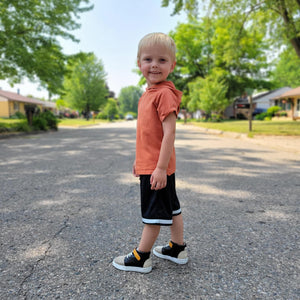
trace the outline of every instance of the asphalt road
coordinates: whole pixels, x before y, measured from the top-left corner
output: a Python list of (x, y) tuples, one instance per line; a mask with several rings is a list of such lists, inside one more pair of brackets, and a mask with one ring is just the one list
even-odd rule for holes
[[(299, 246), (300, 158), (298, 154), (253, 143), (246, 140), (210, 135), (189, 127), (180, 126), (177, 131), (177, 191), (181, 201), (185, 225), (185, 237), (188, 247), (190, 262), (182, 267), (153, 256), (153, 271), (148, 274), (127, 273), (114, 269), (111, 263), (115, 256), (129, 253), (138, 243), (143, 226), (141, 222), (139, 200), (139, 181), (131, 175), (131, 168), (134, 157), (135, 137), (134, 121), (83, 129), (61, 129), (57, 132), (0, 140), (0, 299), (296, 299), (300, 299), (299, 260)], [(157, 244), (165, 244), (169, 238), (169, 228), (162, 228)]]

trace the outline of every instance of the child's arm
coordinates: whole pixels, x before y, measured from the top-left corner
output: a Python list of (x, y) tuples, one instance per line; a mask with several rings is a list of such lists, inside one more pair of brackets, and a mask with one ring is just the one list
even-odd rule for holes
[(162, 124), (163, 130), (164, 135), (162, 141), (159, 157), (156, 168), (153, 172), (150, 179), (151, 189), (154, 190), (158, 190), (166, 187), (167, 181), (167, 169), (171, 155), (172, 155), (174, 144), (175, 139), (176, 123), (176, 117), (175, 113), (170, 113), (165, 119)]
[(135, 169), (136, 165), (136, 161), (135, 159), (132, 167), (132, 173), (135, 177), (139, 177), (140, 176), (136, 174), (136, 170)]

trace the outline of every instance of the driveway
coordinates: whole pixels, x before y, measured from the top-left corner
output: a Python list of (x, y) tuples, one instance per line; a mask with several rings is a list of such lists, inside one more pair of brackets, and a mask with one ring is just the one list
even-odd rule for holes
[[(153, 257), (153, 271), (148, 274), (127, 273), (113, 269), (111, 262), (116, 255), (129, 253), (138, 243), (143, 226), (141, 222), (139, 200), (139, 181), (131, 175), (135, 144), (135, 122), (131, 121), (78, 129), (61, 129), (57, 132), (0, 140), (0, 299), (299, 299), (299, 236), (300, 158), (298, 153), (269, 145), (258, 144), (248, 140), (207, 134), (193, 127), (178, 126), (176, 143), (177, 151), (177, 188), (182, 207), (185, 225), (185, 237), (188, 247), (190, 262), (182, 267)], [(167, 243), (169, 236), (169, 228), (162, 228), (157, 244)]]

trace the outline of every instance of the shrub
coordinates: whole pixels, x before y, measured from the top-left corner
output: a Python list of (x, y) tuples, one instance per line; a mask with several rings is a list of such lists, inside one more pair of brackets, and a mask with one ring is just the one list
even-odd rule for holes
[(268, 113), (267, 112), (263, 112), (263, 113), (258, 114), (255, 116), (255, 120), (259, 120), (263, 121), (268, 115)]
[(211, 116), (210, 121), (215, 122), (221, 122), (223, 120), (221, 115), (219, 114), (211, 114)]
[(45, 119), (47, 123), (47, 127), (51, 129), (57, 130), (58, 129), (57, 124), (58, 126), (59, 121), (54, 115), (51, 111), (46, 111), (42, 113), (37, 117)]
[(106, 113), (102, 112), (101, 112), (97, 114), (96, 119), (100, 119), (104, 120), (108, 119), (108, 117)]
[(267, 114), (271, 117), (273, 117), (276, 113), (282, 109), (281, 107), (277, 106), (273, 106), (267, 109)]
[(42, 130), (47, 131), (48, 127), (47, 126), (47, 120), (45, 118), (38, 116), (34, 116), (33, 119), (32, 125), (35, 131), (36, 130)]
[(18, 119), (26, 119), (26, 118), (25, 114), (24, 114), (20, 112), (16, 112), (15, 115), (16, 115)]
[(26, 119), (26, 116), (20, 112), (19, 111), (14, 114), (15, 115), (10, 116), (10, 119)]
[(19, 132), (30, 132), (31, 130), (30, 126), (28, 125), (27, 121), (23, 122), (20, 122), (16, 124), (15, 123), (14, 129)]
[(0, 123), (0, 133), (4, 133), (9, 131), (9, 128), (6, 127), (5, 124)]
[(287, 117), (287, 112), (285, 111), (281, 111), (279, 115), (281, 117)]

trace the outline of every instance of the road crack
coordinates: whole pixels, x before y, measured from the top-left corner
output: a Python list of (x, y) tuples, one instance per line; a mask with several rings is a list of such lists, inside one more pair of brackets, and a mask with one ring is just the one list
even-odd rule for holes
[(29, 274), (26, 276), (24, 278), (20, 284), (20, 289), (19, 287), (18, 295), (24, 297), (24, 300), (28, 300), (27, 296), (28, 290), (24, 290), (24, 286), (28, 280), (32, 277), (36, 269), (41, 262), (45, 261), (46, 258), (48, 254), (52, 247), (52, 241), (58, 237), (68, 226), (69, 216), (65, 216), (65, 218), (63, 224), (59, 229), (51, 238), (47, 240), (42, 243), (44, 245), (46, 244), (47, 246), (42, 255), (35, 263), (31, 264), (29, 270)]

